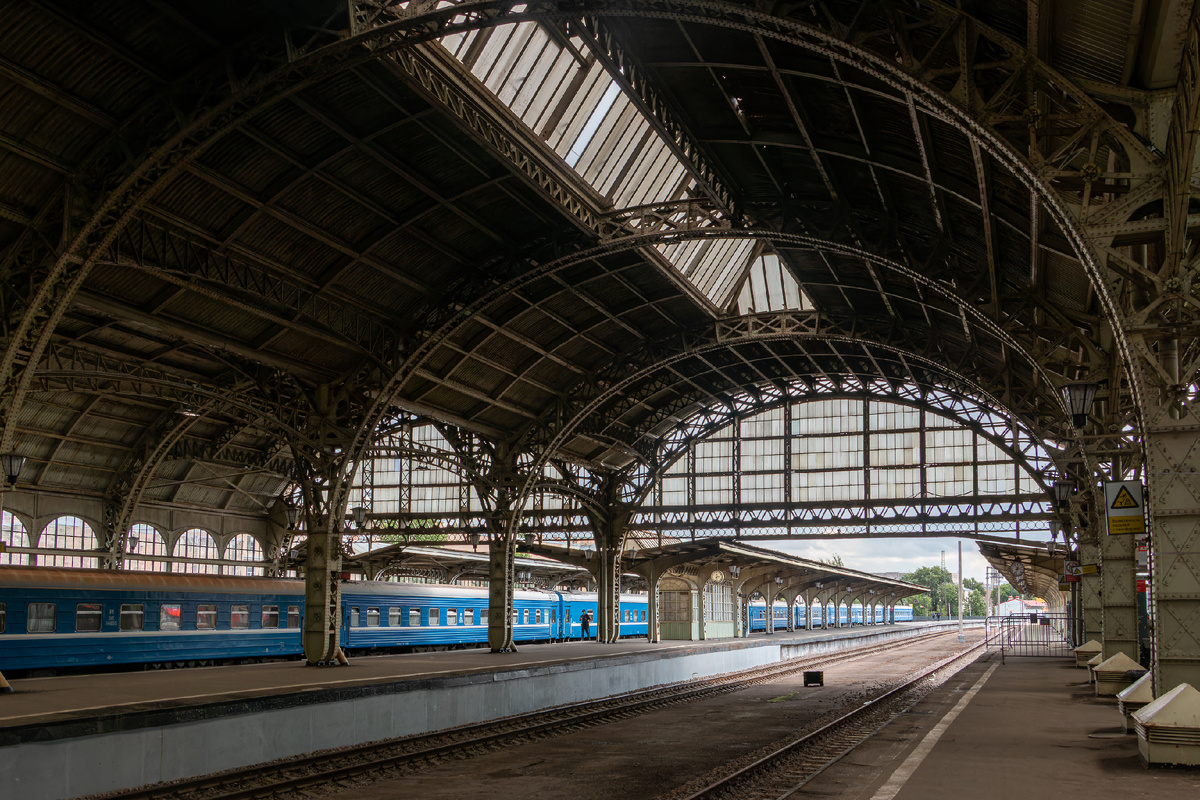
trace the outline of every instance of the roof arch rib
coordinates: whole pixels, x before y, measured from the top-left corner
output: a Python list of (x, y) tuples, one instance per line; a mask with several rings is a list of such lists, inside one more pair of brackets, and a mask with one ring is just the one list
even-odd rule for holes
[[(807, 376), (829, 381), (841, 376), (873, 378), (897, 384), (910, 381), (933, 389), (947, 386), (986, 407), (1005, 408), (981, 382), (955, 373), (943, 365), (898, 344), (864, 339), (862, 330), (851, 333), (823, 325), (819, 314), (813, 312), (787, 313), (744, 318), (739, 324), (718, 323), (706, 331), (694, 330), (653, 351), (644, 350), (628, 356), (572, 393), (570, 403), (558, 408), (526, 433), (524, 447), (536, 455), (529, 475), (535, 475), (548, 460), (571, 450), (572, 440), (583, 439), (602, 451), (588, 460), (604, 464), (604, 451), (620, 441), (620, 454), (635, 453), (641, 475), (636, 483), (644, 490), (650, 475), (663, 464), (654, 462), (653, 452), (665, 431), (656, 431), (660, 423), (693, 414), (698, 405), (728, 405), (727, 392), (745, 390), (756, 384), (774, 386)], [(742, 347), (774, 342), (798, 344), (801, 369), (790, 366), (779, 353), (771, 352), (764, 357), (777, 362), (774, 374), (758, 371), (753, 379), (747, 377), (753, 367), (744, 358), (726, 368), (703, 360), (709, 354), (734, 353)], [(639, 412), (637, 426), (624, 422), (619, 433), (608, 435), (607, 428), (630, 412)], [(699, 369), (713, 377), (675, 368), (690, 359), (698, 359)], [(521, 495), (528, 496), (532, 490), (530, 477)], [(647, 446), (640, 441), (649, 435), (656, 442)], [(914, 368), (925, 371), (921, 379), (915, 379)], [(819, 350), (804, 350), (805, 343), (813, 343)], [(628, 469), (628, 459), (622, 464), (608, 466)], [(675, 385), (687, 387), (672, 394)], [(881, 368), (886, 357), (888, 369)], [(1025, 423), (1028, 430), (1038, 429)]]

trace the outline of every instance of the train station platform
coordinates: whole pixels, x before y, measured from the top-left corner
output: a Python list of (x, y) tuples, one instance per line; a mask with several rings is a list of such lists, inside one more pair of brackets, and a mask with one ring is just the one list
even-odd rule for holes
[(484, 649), (362, 657), (343, 667), (309, 668), (295, 662), (12, 680), (15, 694), (0, 696), (0, 785), (19, 787), (24, 800), (54, 800), (204, 774), (323, 749), (450, 728), (679, 681), (759, 666), (789, 658), (819, 655), (865, 644), (906, 638), (955, 625), (943, 622), (861, 626), (704, 641), (667, 641), (652, 644), (636, 638), (609, 645), (582, 641), (522, 646), (518, 653), (494, 654)]
[(1075, 668), (1072, 659), (1010, 658), (1002, 665), (995, 654), (966, 668), (802, 790), (801, 796), (839, 797), (843, 800), (922, 800), (969, 795), (975, 800), (1007, 800), (1022, 796), (1038, 798), (1078, 796), (1094, 800), (1138, 798), (1170, 800), (1200, 796), (1200, 770), (1156, 766), (1148, 770), (1139, 755), (1136, 736), (1124, 734), (1115, 698), (1095, 698), (1085, 670)]

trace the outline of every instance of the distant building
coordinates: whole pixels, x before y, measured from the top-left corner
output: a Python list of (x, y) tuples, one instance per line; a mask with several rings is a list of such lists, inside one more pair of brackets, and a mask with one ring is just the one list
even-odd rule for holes
[(1043, 614), (1047, 612), (1048, 607), (1046, 602), (1042, 600), (1024, 600), (1019, 598), (1015, 598), (1000, 604), (995, 612), (997, 616), (1006, 616), (1021, 615), (1035, 613)]

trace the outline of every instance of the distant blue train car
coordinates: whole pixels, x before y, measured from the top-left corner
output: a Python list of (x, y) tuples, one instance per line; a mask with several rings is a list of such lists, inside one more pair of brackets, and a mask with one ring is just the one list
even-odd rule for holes
[[(304, 608), (303, 581), (117, 571), (4, 566), (0, 568), (0, 671), (95, 668), (133, 664), (208, 664), (242, 660), (299, 657), (303, 652), (300, 626)], [(487, 590), (463, 586), (375, 582), (343, 582), (340, 615), (342, 645), (350, 654), (397, 648), (436, 648), (487, 644)], [(590, 636), (595, 637), (596, 594), (517, 590), (514, 594), (513, 627), (515, 642), (529, 642), (579, 638), (581, 613), (588, 609), (594, 618)], [(645, 595), (621, 595), (621, 636), (645, 636), (647, 631)]]
[[(749, 607), (750, 631), (765, 631), (765, 602), (761, 600), (752, 601)], [(848, 611), (843, 605), (840, 609), (841, 624), (846, 625), (851, 618), (854, 624), (862, 624), (864, 610), (862, 606), (854, 606)], [(787, 630), (787, 607), (777, 602), (772, 609), (772, 613), (775, 630)], [(802, 602), (794, 606), (794, 628), (806, 627), (806, 609)], [(896, 605), (895, 610), (895, 621), (900, 622), (913, 620), (911, 605)], [(833, 626), (835, 622), (834, 609), (826, 605), (824, 626)], [(881, 605), (875, 609), (875, 620), (878, 624), (883, 622), (885, 611)], [(818, 618), (814, 620), (814, 627), (821, 627), (823, 623), (817, 610)]]

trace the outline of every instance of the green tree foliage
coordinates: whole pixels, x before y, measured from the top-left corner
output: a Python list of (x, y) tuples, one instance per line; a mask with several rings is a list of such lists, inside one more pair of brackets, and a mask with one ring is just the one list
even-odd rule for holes
[(836, 553), (833, 556), (827, 559), (819, 559), (820, 562), (836, 567), (844, 567), (845, 565), (841, 555)]
[[(902, 600), (913, 605), (915, 616), (927, 616), (933, 613), (946, 611), (945, 596), (943, 586), (949, 583), (951, 576), (949, 572), (939, 567), (923, 567), (902, 576), (903, 580), (926, 587), (930, 590), (929, 595), (915, 595)], [(952, 592), (950, 597), (957, 596)]]

